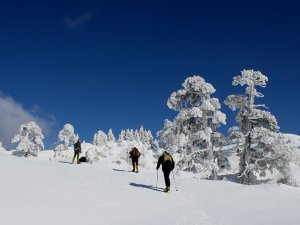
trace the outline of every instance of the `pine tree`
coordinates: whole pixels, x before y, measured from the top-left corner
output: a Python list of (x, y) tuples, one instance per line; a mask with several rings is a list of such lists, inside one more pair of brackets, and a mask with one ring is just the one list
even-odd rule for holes
[(140, 141), (141, 141), (140, 135), (138, 130), (136, 129), (134, 133), (134, 139), (139, 142)]
[(120, 135), (119, 133), (118, 143), (120, 143), (125, 140), (125, 131), (123, 130), (121, 130)]
[(249, 70), (243, 70), (240, 75), (233, 78), (233, 85), (235, 86), (239, 85), (246, 86), (246, 93), (237, 95), (229, 95), (224, 103), (227, 105), (233, 110), (239, 109), (236, 119), (239, 123), (241, 132), (245, 135), (245, 142), (243, 150), (241, 154), (239, 166), (239, 175), (241, 183), (246, 184), (253, 184), (256, 180), (256, 175), (264, 176), (267, 170), (272, 171), (275, 167), (284, 177), (283, 182), (293, 184), (293, 180), (290, 172), (289, 163), (291, 151), (286, 145), (278, 131), (279, 129), (276, 118), (269, 112), (258, 108), (266, 108), (265, 105), (255, 105), (255, 98), (260, 98), (264, 95), (257, 91), (256, 86), (265, 87), (268, 80), (268, 78), (259, 71)]
[(184, 83), (182, 84), (183, 88), (171, 94), (167, 104), (169, 108), (179, 112), (171, 126), (170, 122), (166, 121), (162, 132), (159, 133), (163, 139), (163, 145), (169, 145), (168, 148), (174, 148), (180, 153), (182, 158), (179, 162), (178, 165), (181, 169), (196, 172), (200, 172), (206, 170), (211, 179), (217, 179), (218, 164), (215, 162), (216, 156), (212, 141), (216, 141), (217, 136), (215, 134), (220, 124), (226, 124), (226, 115), (220, 111), (221, 106), (217, 98), (212, 98), (211, 95), (216, 91), (212, 85), (208, 83), (200, 76), (194, 76), (186, 79)]
[(107, 134), (108, 140), (108, 141), (113, 142), (115, 142), (115, 138), (113, 133), (111, 128), (110, 130), (109, 128), (108, 136)]
[(237, 144), (237, 150), (239, 153), (240, 149), (240, 145), (244, 143), (244, 134), (243, 134), (238, 126), (235, 126), (231, 127), (228, 131), (228, 137), (231, 143), (232, 142), (233, 142)]
[(108, 142), (108, 138), (104, 131), (99, 130), (96, 134), (94, 134), (93, 144), (96, 146), (103, 146)]

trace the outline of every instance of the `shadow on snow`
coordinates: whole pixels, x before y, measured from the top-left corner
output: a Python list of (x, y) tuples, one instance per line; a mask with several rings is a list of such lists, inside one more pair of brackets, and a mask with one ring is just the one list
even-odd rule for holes
[(114, 171), (121, 172), (133, 172), (131, 171), (126, 170), (118, 169), (113, 168)]
[(140, 188), (143, 188), (152, 190), (160, 192), (164, 192), (164, 189), (162, 188), (157, 187), (157, 188), (151, 185), (140, 184), (134, 183), (130, 182), (132, 183), (129, 183), (129, 185)]

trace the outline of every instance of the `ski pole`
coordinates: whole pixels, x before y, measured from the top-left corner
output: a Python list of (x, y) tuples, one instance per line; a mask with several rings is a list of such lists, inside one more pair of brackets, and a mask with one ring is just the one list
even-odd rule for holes
[(175, 190), (178, 191), (178, 188), (176, 183), (175, 178), (173, 171), (172, 171), (174, 183)]
[(157, 175), (156, 184), (156, 188), (157, 190), (158, 180), (158, 171), (157, 169)]

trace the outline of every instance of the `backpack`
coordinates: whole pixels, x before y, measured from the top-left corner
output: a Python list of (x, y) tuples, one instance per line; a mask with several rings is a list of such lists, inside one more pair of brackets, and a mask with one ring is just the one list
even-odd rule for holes
[(139, 157), (140, 155), (140, 153), (137, 148), (134, 148), (132, 151), (132, 157)]
[(173, 162), (173, 160), (170, 154), (165, 152), (163, 154), (163, 161), (164, 163), (168, 161)]

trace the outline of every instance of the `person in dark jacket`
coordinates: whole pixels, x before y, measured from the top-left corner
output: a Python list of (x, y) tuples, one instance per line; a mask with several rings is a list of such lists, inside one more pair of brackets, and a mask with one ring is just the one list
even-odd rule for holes
[(162, 169), (164, 176), (166, 188), (165, 189), (166, 192), (170, 191), (170, 179), (169, 177), (170, 173), (174, 168), (175, 164), (173, 159), (171, 155), (166, 151), (164, 151), (162, 155), (159, 158), (156, 169), (157, 170), (159, 169), (160, 165), (162, 165)]
[(134, 172), (138, 173), (138, 160), (141, 154), (140, 154), (139, 150), (135, 147), (129, 152), (129, 158), (133, 159), (132, 160), (132, 164), (133, 168), (132, 172)]
[(77, 164), (80, 164), (79, 157), (80, 152), (81, 154), (81, 144), (79, 138), (76, 143), (74, 145), (74, 156), (72, 162), (73, 164), (76, 157), (77, 157)]

